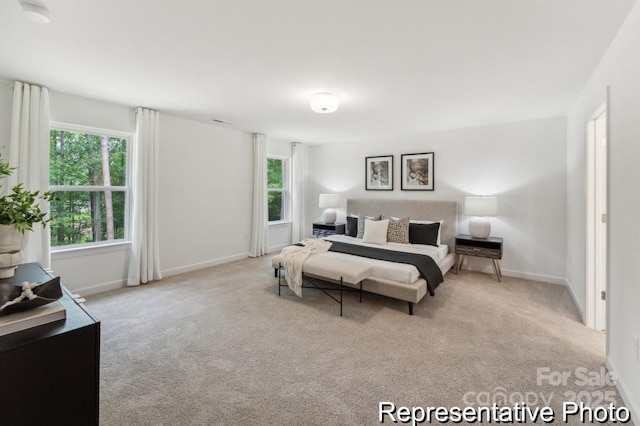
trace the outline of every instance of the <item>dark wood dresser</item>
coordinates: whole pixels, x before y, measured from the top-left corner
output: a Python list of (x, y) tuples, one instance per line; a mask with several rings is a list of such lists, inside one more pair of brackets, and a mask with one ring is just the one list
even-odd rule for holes
[[(42, 325), (0, 337), (0, 412), (0, 425), (98, 425), (99, 408), (100, 323), (80, 304), (75, 301), (68, 290), (63, 287), (63, 297), (58, 301), (66, 308), (66, 319)], [(19, 268), (40, 268), (40, 273), (44, 273), (39, 264), (23, 264)], [(0, 281), (9, 282), (11, 278)]]

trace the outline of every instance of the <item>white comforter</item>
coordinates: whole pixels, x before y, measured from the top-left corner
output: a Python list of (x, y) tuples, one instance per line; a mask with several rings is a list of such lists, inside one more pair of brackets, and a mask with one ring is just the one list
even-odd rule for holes
[[(368, 264), (372, 269), (372, 278), (378, 278), (410, 284), (421, 278), (419, 272), (415, 266), (408, 264), (398, 263), (362, 257), (358, 257), (359, 261)], [(427, 255), (431, 257), (438, 263), (448, 254), (448, 245), (435, 246), (412, 244), (390, 243), (383, 245), (364, 243), (360, 239), (343, 235), (334, 235), (323, 238), (329, 241), (337, 241), (377, 248)], [(317, 255), (329, 260), (334, 259), (338, 259), (344, 256), (352, 256), (346, 254), (327, 251)], [(294, 246), (283, 249), (283, 254), (285, 254), (290, 250), (296, 248)]]

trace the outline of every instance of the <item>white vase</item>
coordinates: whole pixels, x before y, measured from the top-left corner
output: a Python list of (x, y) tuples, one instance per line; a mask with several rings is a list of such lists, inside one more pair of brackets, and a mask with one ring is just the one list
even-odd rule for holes
[(22, 251), (26, 245), (27, 241), (28, 233), (23, 233), (19, 231), (12, 225), (8, 225), (0, 224), (0, 279), (14, 276), (15, 270), (22, 262)]

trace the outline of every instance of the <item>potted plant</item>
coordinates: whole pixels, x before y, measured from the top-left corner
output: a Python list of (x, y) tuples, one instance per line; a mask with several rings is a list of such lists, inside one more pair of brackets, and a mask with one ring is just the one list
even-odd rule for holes
[[(28, 235), (25, 231), (32, 231), (34, 225), (39, 224), (45, 226), (50, 219), (46, 217), (47, 213), (42, 211), (39, 204), (40, 200), (50, 201), (53, 195), (51, 192), (30, 191), (25, 189), (21, 182), (12, 188), (10, 192), (3, 193), (0, 197), (0, 278), (7, 278), (13, 276), (16, 268), (22, 261), (22, 251), (25, 247)], [(15, 168), (4, 162), (0, 154), (0, 179), (10, 176)]]

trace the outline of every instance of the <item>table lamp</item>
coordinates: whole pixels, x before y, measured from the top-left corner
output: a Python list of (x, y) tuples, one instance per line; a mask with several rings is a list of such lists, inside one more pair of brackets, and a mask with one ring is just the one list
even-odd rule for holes
[(326, 209), (322, 215), (322, 220), (324, 223), (331, 224), (335, 223), (336, 219), (336, 215), (335, 208), (339, 207), (340, 203), (339, 194), (319, 194), (319, 207)]
[(473, 217), (469, 223), (469, 232), (472, 237), (476, 238), (485, 239), (490, 235), (491, 227), (488, 217), (497, 216), (497, 197), (465, 197), (465, 214)]

